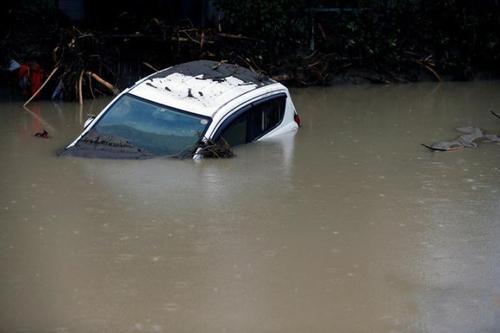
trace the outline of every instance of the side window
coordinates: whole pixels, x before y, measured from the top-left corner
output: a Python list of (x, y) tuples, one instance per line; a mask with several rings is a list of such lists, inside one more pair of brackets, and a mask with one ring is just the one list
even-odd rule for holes
[(222, 132), (221, 136), (230, 146), (234, 146), (246, 143), (247, 141), (248, 114), (249, 113), (245, 112), (232, 121), (226, 129)]
[(230, 121), (226, 126), (222, 126), (223, 129), (218, 138), (223, 138), (229, 145), (234, 146), (254, 141), (269, 132), (281, 123), (284, 116), (286, 101), (286, 95), (280, 95), (279, 97), (275, 97), (259, 103), (256, 103), (250, 107), (245, 109), (240, 115)]

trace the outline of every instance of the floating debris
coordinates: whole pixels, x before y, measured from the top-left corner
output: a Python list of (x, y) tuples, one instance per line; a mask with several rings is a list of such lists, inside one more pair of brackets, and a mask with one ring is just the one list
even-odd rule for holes
[(41, 132), (37, 132), (33, 135), (36, 137), (45, 138), (43, 139), (48, 139), (49, 137), (48, 133), (45, 129)]
[(441, 141), (434, 143), (430, 145), (422, 144), (425, 147), (433, 151), (441, 151), (445, 152), (461, 150), (465, 148), (477, 148), (479, 142), (500, 142), (500, 137), (494, 134), (486, 134), (480, 129), (476, 127), (463, 127), (455, 129), (463, 134), (455, 139), (448, 141)]

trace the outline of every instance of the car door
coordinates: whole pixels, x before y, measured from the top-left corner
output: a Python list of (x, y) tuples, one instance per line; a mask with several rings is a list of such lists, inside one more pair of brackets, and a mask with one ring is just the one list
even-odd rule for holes
[(231, 146), (235, 146), (257, 140), (277, 127), (282, 122), (285, 112), (287, 94), (279, 94), (258, 101), (246, 106), (232, 114), (225, 120), (222, 123), (214, 136), (214, 142), (225, 141)]

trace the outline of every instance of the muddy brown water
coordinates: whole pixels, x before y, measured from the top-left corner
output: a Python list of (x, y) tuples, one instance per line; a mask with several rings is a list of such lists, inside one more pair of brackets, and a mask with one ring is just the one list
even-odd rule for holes
[[(456, 137), (455, 127), (473, 125), (499, 134), (500, 122), (487, 113), (489, 108), (500, 110), (500, 82), (478, 82), (389, 86), (357, 86), (291, 90), (304, 124), (296, 136), (236, 148), (236, 159), (202, 161), (158, 159), (139, 161), (94, 160), (56, 157), (54, 152), (78, 134), (87, 113), (96, 113), (108, 100), (87, 103), (81, 111), (76, 104), (32, 103), (28, 113), (17, 103), (0, 103), (0, 187), (0, 332), (500, 332), (500, 145), (483, 143), (479, 148), (452, 153), (431, 153), (419, 144)], [(52, 138), (45, 140), (31, 136), (45, 127)]]

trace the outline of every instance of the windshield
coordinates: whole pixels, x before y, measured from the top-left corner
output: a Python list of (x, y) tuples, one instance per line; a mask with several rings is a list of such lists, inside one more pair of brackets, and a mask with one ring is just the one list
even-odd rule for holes
[(126, 93), (112, 105), (93, 128), (91, 132), (100, 136), (113, 137), (126, 140), (130, 144), (153, 155), (177, 155), (193, 149), (195, 145), (200, 139), (209, 123), (209, 118), (184, 112), (135, 97)]

